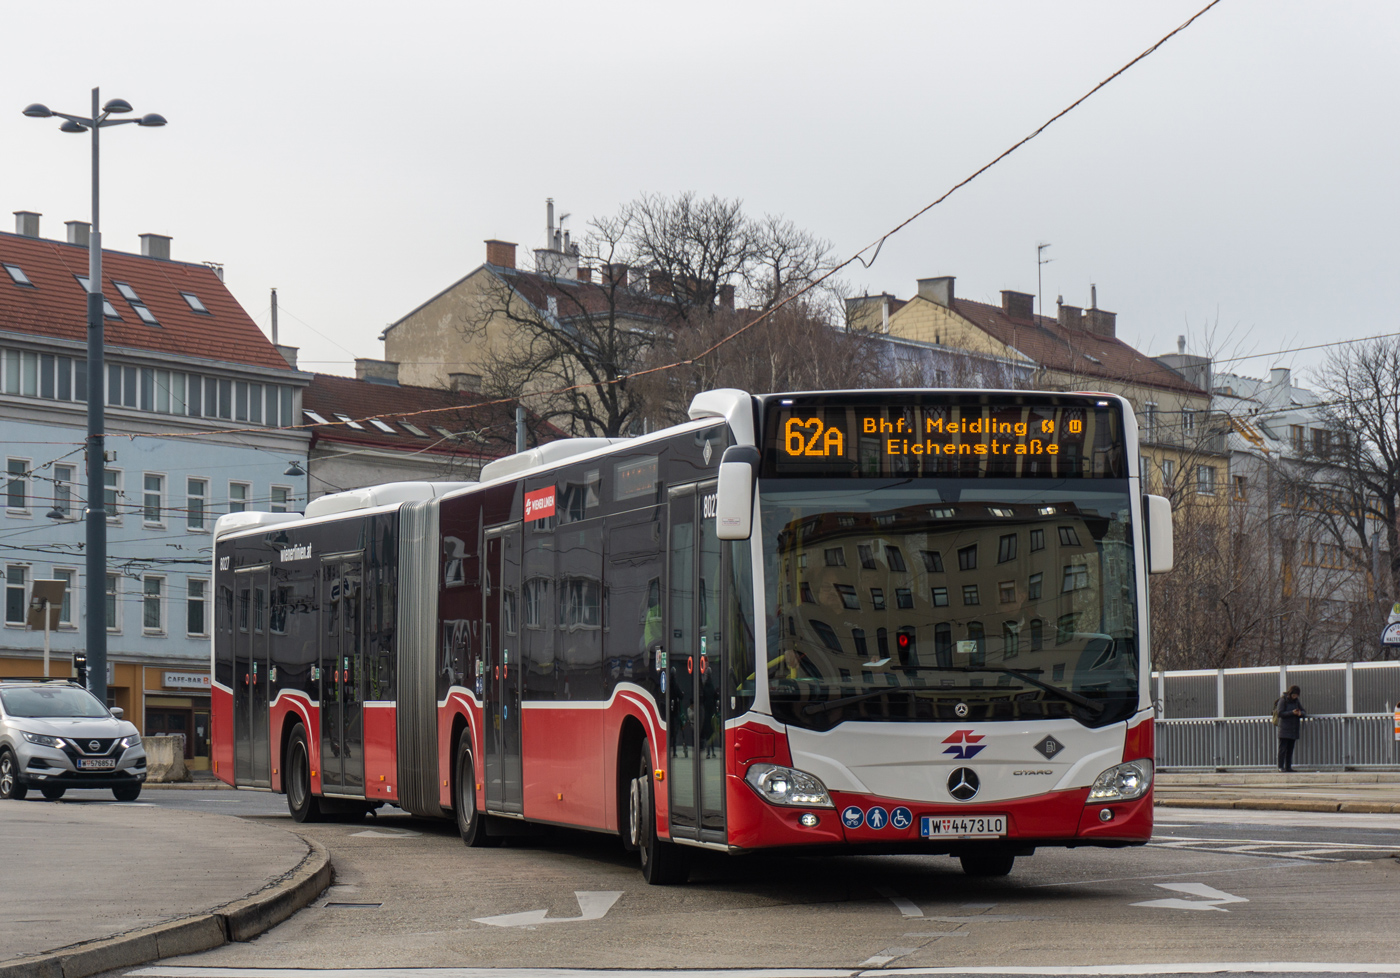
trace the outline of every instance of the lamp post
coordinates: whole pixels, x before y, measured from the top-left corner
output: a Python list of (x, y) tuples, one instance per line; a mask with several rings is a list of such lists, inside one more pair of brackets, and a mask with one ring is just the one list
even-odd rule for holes
[(105, 496), (104, 297), (102, 291), (101, 237), (99, 213), (99, 129), (129, 122), (152, 128), (166, 125), (165, 117), (152, 113), (136, 118), (110, 118), (114, 115), (133, 112), (131, 105), (120, 99), (111, 99), (99, 111), (99, 88), (92, 89), (91, 117), (54, 112), (40, 103), (31, 104), (22, 111), (25, 116), (37, 118), (59, 117), (64, 120), (60, 131), (72, 133), (91, 132), (91, 175), (92, 223), (89, 239), (89, 266), (87, 308), (87, 423), (86, 456), (87, 482), (86, 533), (87, 618), (86, 637), (89, 689), (105, 704), (107, 696), (106, 587), (107, 546)]

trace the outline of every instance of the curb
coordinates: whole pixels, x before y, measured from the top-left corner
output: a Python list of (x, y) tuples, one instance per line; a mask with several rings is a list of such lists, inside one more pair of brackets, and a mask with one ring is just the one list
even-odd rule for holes
[(1400, 813), (1400, 804), (1380, 802), (1338, 801), (1310, 801), (1261, 799), (1255, 800), (1177, 797), (1173, 798), (1159, 798), (1154, 801), (1158, 807), (1213, 809), (1256, 810), (1333, 813), (1337, 812), (1385, 814)]
[(314, 901), (332, 883), (333, 871), (327, 850), (317, 841), (304, 839), (309, 852), (295, 868), (244, 899), (228, 903), (209, 912), (38, 955), (0, 962), (0, 978), (81, 978), (162, 959), (208, 950), (230, 942), (250, 941)]

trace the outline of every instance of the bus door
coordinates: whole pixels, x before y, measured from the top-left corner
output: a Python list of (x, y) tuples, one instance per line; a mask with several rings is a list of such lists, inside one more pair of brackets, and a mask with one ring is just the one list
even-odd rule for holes
[(326, 557), (321, 564), (320, 603), (322, 611), (320, 666), (320, 728), (322, 788), (328, 793), (362, 795), (364, 791), (363, 666), (363, 564), (360, 555)]
[(724, 670), (724, 638), (721, 625), (723, 607), (720, 542), (715, 534), (715, 482), (672, 489), (670, 493), (667, 671), (668, 753), (671, 834), (676, 837), (725, 842), (724, 803), (724, 733), (721, 704)]
[(521, 523), (488, 529), (486, 533), (486, 578), (483, 633), (485, 653), (483, 690), (486, 807), (488, 811), (523, 814), (523, 786), (521, 736), (521, 632), (519, 620), (520, 562), (520, 539)]
[(268, 628), (269, 564), (235, 570), (236, 626), (234, 630), (235, 696), (235, 782), (241, 785), (269, 787), (271, 766), (269, 726), (270, 650)]

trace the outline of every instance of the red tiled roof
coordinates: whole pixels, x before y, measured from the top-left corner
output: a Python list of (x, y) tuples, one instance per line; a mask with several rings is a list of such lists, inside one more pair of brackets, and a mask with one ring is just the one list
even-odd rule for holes
[[(106, 346), (288, 370), (286, 362), (209, 266), (146, 257), (103, 249), (103, 294), (122, 318), (105, 320)], [(73, 276), (88, 276), (88, 248), (59, 241), (0, 232), (0, 262), (17, 265), (35, 287), (21, 287), (0, 269), (0, 329), (79, 341), (86, 341), (86, 293)], [(154, 327), (143, 322), (113, 283), (127, 282), (160, 324)], [(182, 291), (196, 295), (210, 314), (196, 313), (181, 295)]]
[(676, 309), (669, 297), (636, 290), (627, 286), (614, 286), (553, 277), (525, 271), (498, 269), (494, 270), (524, 298), (538, 309), (546, 309), (550, 297), (555, 298), (559, 317), (566, 320), (577, 315), (601, 316), (615, 308), (618, 314), (632, 318), (669, 319)]
[[(315, 412), (332, 423), (311, 426), (316, 441), (328, 440), (398, 451), (491, 459), (513, 454), (515, 448), (515, 403), (481, 404), (489, 399), (480, 394), (421, 387), (395, 385), (317, 373), (303, 392), (302, 409)], [(567, 437), (563, 431), (527, 412), (527, 423), (539, 444)], [(359, 423), (359, 429), (337, 422), (336, 414), (343, 414)], [(369, 418), (381, 418), (393, 431), (386, 433), (370, 422)], [(434, 429), (437, 425), (451, 433), (476, 432), (450, 439)], [(402, 426), (404, 421), (414, 425), (430, 437), (417, 436)]]
[(1018, 350), (1044, 368), (1078, 375), (1177, 391), (1190, 394), (1206, 393), (1175, 372), (1116, 338), (1064, 326), (1055, 319), (1038, 315), (1031, 319), (1011, 318), (1001, 307), (955, 297), (952, 309), (1001, 342)]

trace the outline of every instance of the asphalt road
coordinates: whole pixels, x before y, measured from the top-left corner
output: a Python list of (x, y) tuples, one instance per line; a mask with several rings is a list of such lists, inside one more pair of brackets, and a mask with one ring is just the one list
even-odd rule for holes
[(254, 942), (163, 962), (132, 973), (150, 978), (252, 976), (273, 968), (357, 969), (472, 968), (713, 969), (959, 969), (1154, 964), (1249, 962), (1398, 962), (1400, 958), (1394, 903), (1400, 881), (1400, 816), (1158, 809), (1159, 832), (1150, 846), (1127, 850), (1042, 850), (1000, 880), (970, 880), (950, 857), (732, 857), (704, 854), (688, 887), (650, 888), (615, 840), (576, 832), (513, 841), (495, 850), (467, 850), (451, 825), (392, 812), (358, 824), (295, 825), (285, 814), (282, 797), (260, 793), (166, 789), (143, 792), (141, 803), (233, 812), (318, 839), (331, 850), (337, 882), (319, 901)]

